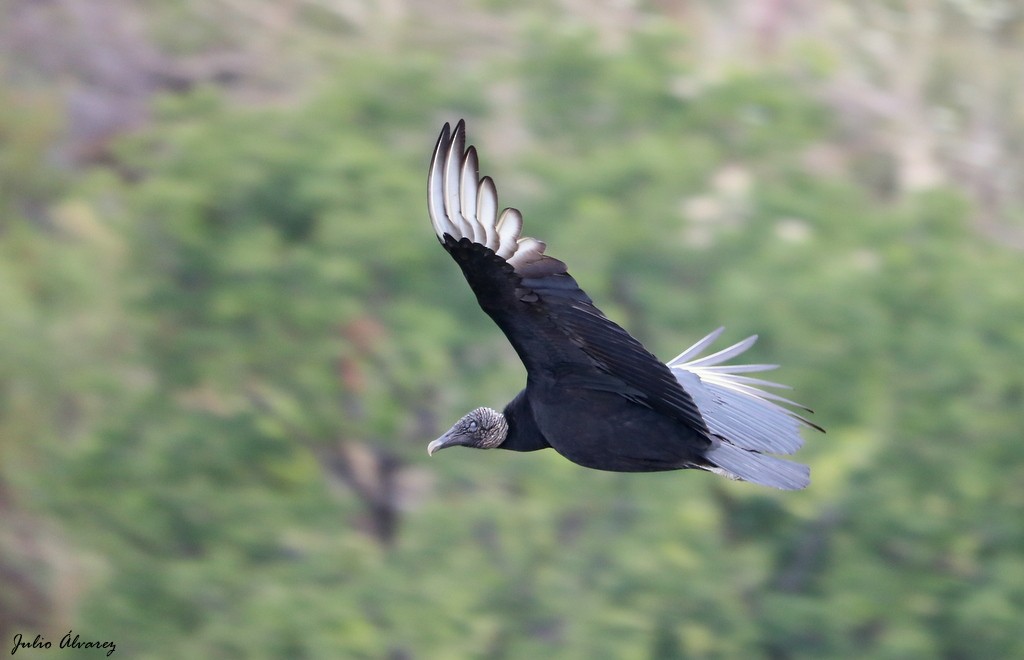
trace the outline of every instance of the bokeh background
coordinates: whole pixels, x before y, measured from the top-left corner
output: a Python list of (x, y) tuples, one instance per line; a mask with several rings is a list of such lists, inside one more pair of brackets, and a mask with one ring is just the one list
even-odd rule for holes
[[(1013, 0), (386, 0), (2, 0), (0, 39), (0, 646), (6, 653), (15, 635), (114, 640), (119, 658), (1024, 658), (1024, 6)], [(502, 406), (523, 384), (524, 370), (432, 235), (425, 208), (425, 171), (440, 125), (463, 117), (504, 202), (523, 210), (529, 234), (543, 238), (604, 310), (666, 360), (720, 324), (728, 341), (760, 333), (752, 360), (773, 362), (829, 433), (808, 435), (811, 488), (786, 494), (693, 472), (626, 476), (583, 470), (555, 455), (451, 450), (428, 460), (424, 446), (471, 406)]]

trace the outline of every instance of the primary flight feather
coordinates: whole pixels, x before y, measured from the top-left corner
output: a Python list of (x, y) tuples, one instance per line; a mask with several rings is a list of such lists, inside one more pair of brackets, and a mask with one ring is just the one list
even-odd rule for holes
[(471, 411), (427, 447), (429, 454), (453, 446), (530, 451), (551, 448), (578, 465), (601, 470), (636, 472), (696, 468), (737, 479), (788, 490), (803, 489), (809, 482), (808, 467), (773, 455), (791, 455), (802, 446), (801, 426), (822, 429), (789, 408), (807, 409), (765, 389), (785, 386), (743, 374), (772, 370), (776, 365), (728, 365), (723, 363), (749, 349), (756, 335), (706, 357), (700, 357), (722, 332), (720, 327), (665, 365), (618, 325), (607, 318), (570, 276), (564, 263), (546, 254), (544, 242), (521, 235), (524, 220), (518, 210), (508, 207), (499, 213), (496, 189), (490, 177), (480, 178), (476, 149), (466, 146), (463, 120), (453, 130), (445, 123), (437, 142), (428, 173), (428, 209), (436, 236), (461, 269), (482, 308), (503, 331), (527, 369), (527, 385), (501, 412), (484, 406)]

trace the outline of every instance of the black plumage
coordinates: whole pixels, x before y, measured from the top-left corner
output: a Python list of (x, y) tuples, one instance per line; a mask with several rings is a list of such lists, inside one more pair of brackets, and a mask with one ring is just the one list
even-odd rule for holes
[(428, 208), (437, 237), (461, 269), (482, 308), (503, 331), (527, 369), (527, 386), (501, 411), (480, 407), (460, 419), (449, 431), (428, 446), (429, 454), (452, 445), (531, 451), (550, 447), (578, 465), (602, 470), (634, 472), (697, 468), (782, 489), (801, 489), (810, 481), (808, 467), (769, 454), (793, 454), (802, 444), (800, 426), (821, 428), (780, 404), (803, 407), (760, 388), (783, 386), (740, 374), (772, 369), (776, 365), (725, 365), (721, 363), (747, 350), (756, 336), (709, 356), (697, 358), (722, 333), (720, 328), (665, 365), (618, 325), (605, 317), (567, 271), (566, 264), (545, 254), (545, 243), (520, 236), (523, 218), (515, 208), (498, 212), (496, 188), (489, 177), (479, 178), (476, 150), (465, 146), (464, 122), (460, 121), (453, 133), (445, 123), (434, 151), (428, 178)]

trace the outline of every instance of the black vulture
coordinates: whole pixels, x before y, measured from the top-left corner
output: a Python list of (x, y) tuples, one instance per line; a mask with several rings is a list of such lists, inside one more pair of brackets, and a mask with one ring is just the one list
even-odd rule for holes
[(495, 185), (489, 177), (480, 178), (475, 147), (466, 148), (464, 120), (453, 131), (446, 122), (435, 147), (428, 174), (428, 209), (437, 238), (461, 269), (482, 308), (502, 330), (527, 369), (527, 385), (501, 412), (484, 406), (471, 411), (427, 447), (429, 454), (448, 447), (498, 448), (524, 452), (550, 448), (581, 466), (607, 471), (642, 472), (697, 468), (731, 478), (788, 490), (803, 489), (809, 482), (809, 467), (770, 455), (794, 453), (802, 444), (800, 426), (824, 430), (781, 404), (808, 409), (760, 388), (785, 386), (741, 374), (773, 369), (776, 365), (724, 365), (725, 361), (746, 351), (756, 341), (756, 335), (706, 357), (699, 357), (723, 330), (719, 328), (664, 365), (621, 327), (606, 317), (579, 286), (562, 262), (545, 254), (545, 243), (521, 235), (522, 215), (512, 207), (499, 212)]

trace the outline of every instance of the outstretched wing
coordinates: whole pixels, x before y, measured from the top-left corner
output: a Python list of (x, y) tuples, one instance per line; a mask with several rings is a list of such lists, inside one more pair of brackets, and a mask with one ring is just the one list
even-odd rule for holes
[(780, 488), (797, 489), (805, 487), (810, 479), (807, 466), (765, 454), (793, 454), (802, 446), (801, 427), (809, 427), (824, 432), (822, 428), (790, 408), (811, 412), (807, 407), (761, 388), (789, 388), (781, 384), (743, 374), (774, 370), (778, 365), (768, 364), (728, 365), (722, 363), (743, 353), (756, 342), (756, 335), (707, 356), (699, 357), (722, 333), (723, 328), (719, 328), (667, 363), (682, 386), (695, 400), (710, 431), (720, 442), (704, 454), (708, 460), (731, 476)]
[(537, 239), (521, 236), (523, 218), (517, 209), (505, 208), (499, 215), (496, 189), (490, 177), (479, 178), (477, 151), (472, 147), (466, 148), (464, 122), (460, 121), (452, 133), (447, 123), (441, 131), (432, 159), (428, 179), (428, 207), (434, 230), (440, 242), (460, 266), (481, 307), (503, 331), (531, 375), (547, 374), (582, 387), (615, 392), (677, 419), (706, 434), (708, 430), (695, 403), (666, 366), (623, 329), (603, 315), (568, 273), (564, 263), (545, 254), (545, 244)]

